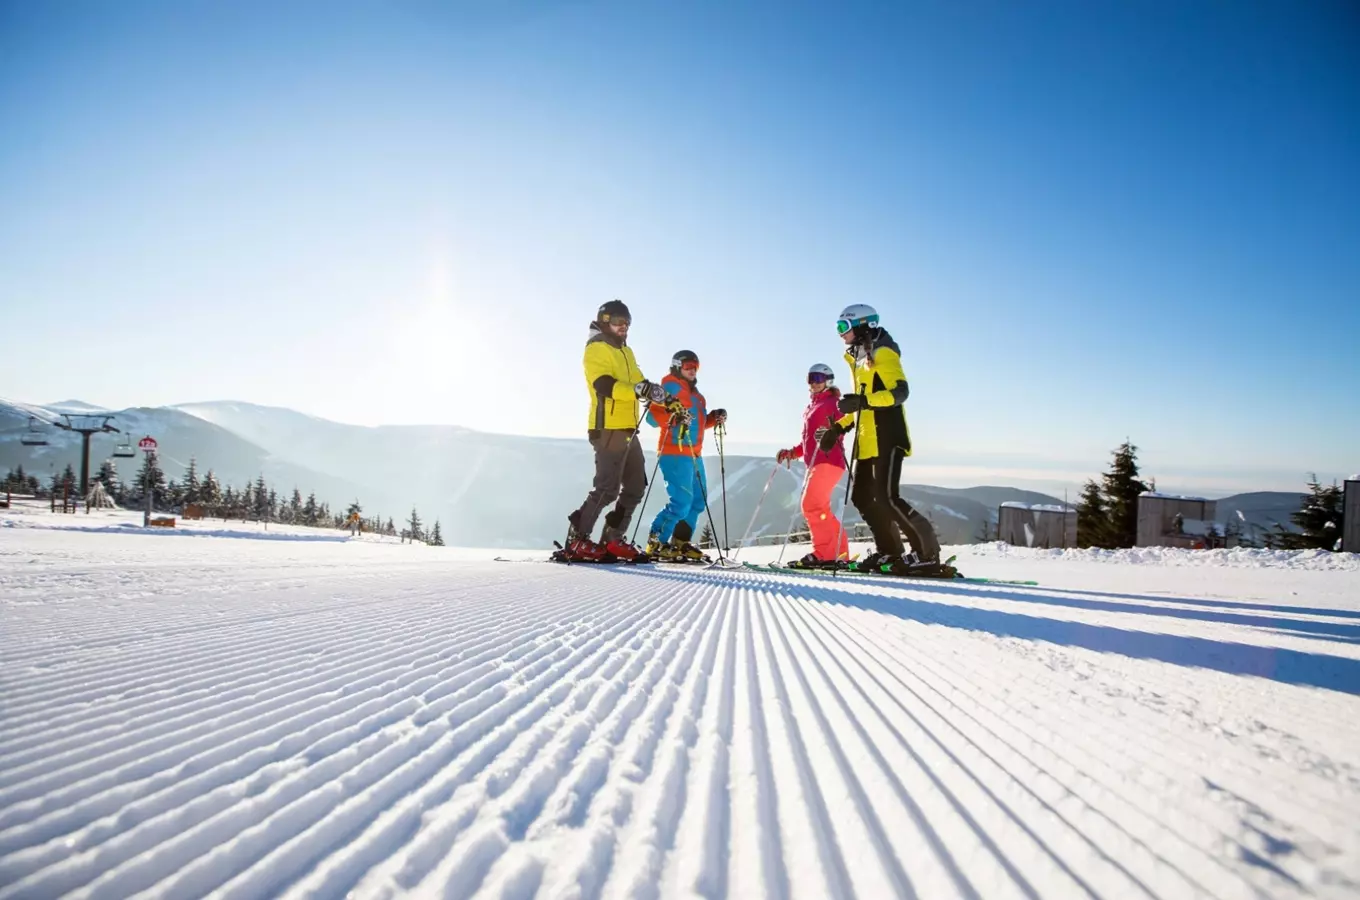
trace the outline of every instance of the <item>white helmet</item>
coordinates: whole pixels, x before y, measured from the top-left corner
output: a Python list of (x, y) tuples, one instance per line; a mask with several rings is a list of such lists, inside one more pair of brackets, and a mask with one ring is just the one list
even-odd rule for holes
[(878, 326), (879, 316), (874, 308), (866, 304), (852, 304), (842, 311), (837, 321), (837, 329), (839, 334), (843, 335), (853, 330)]
[(819, 381), (825, 382), (829, 384), (834, 384), (834, 373), (830, 366), (822, 363), (815, 363), (809, 369), (807, 375), (809, 384)]

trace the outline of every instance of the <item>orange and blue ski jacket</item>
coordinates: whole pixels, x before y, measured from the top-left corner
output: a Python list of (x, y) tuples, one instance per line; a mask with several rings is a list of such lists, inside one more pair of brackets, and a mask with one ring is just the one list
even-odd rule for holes
[(651, 404), (646, 418), (649, 424), (661, 428), (658, 444), (658, 453), (663, 456), (670, 455), (701, 455), (704, 431), (714, 425), (712, 414), (707, 410), (705, 398), (690, 381), (670, 373), (662, 379), (661, 384), (671, 403), (679, 403), (690, 415), (690, 424), (675, 419), (665, 405)]

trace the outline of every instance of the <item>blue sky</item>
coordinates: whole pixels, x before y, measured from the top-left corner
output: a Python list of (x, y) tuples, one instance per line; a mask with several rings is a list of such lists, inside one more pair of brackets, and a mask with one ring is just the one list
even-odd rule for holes
[(1360, 329), (1360, 16), (1349, 2), (800, 3), (502, 2), (393, 3), (0, 3), (0, 303), (9, 336), (0, 365), (0, 396), (38, 402), (77, 398), (113, 407), (236, 398), (358, 423), (452, 423), (519, 434), (582, 435), (587, 409), (580, 359), (585, 327), (600, 301), (622, 297), (635, 312), (633, 343), (647, 374), (659, 378), (674, 349), (697, 350), (710, 403), (730, 408), (733, 447), (771, 449), (797, 439), (809, 363), (842, 365), (832, 322), (846, 303), (870, 302), (902, 345), (913, 390), (908, 409), (917, 451), (907, 479), (937, 483), (1080, 483), (1128, 435), (1161, 488), (1298, 488), (1308, 472), (1341, 477), (1360, 469), (1360, 354), (1350, 350)]

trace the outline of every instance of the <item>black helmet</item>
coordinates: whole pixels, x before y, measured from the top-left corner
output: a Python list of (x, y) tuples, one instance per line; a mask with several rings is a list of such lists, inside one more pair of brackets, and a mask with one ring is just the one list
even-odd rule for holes
[(687, 363), (693, 363), (697, 366), (699, 363), (699, 357), (693, 351), (687, 350), (679, 350), (672, 357), (670, 370), (672, 374), (681, 377), (681, 369)]
[(626, 304), (619, 300), (615, 299), (602, 304), (597, 311), (597, 320), (600, 324), (605, 325), (620, 321), (631, 322), (631, 314)]

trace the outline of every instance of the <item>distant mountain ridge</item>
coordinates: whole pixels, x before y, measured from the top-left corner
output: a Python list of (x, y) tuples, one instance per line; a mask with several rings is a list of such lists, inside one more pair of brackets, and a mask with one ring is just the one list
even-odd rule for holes
[[(564, 535), (567, 515), (586, 496), (593, 474), (592, 453), (586, 440), (491, 434), (456, 426), (362, 426), (339, 423), (283, 408), (225, 400), (113, 411), (116, 425), (134, 440), (149, 433), (160, 442), (162, 466), (168, 478), (179, 478), (193, 456), (201, 473), (211, 468), (221, 482), (239, 487), (261, 475), (282, 495), (296, 487), (339, 508), (358, 498), (366, 513), (402, 522), (415, 506), (427, 524), (439, 519), (447, 543), (471, 546), (542, 547)], [(733, 456), (725, 460), (727, 525), (731, 542), (739, 539), (759, 506), (753, 535), (783, 534), (795, 518), (804, 467), (783, 468), (767, 457)], [(905, 497), (931, 519), (945, 544), (971, 543), (994, 531), (999, 505), (1006, 501), (1057, 505), (1063, 498), (994, 484), (963, 489), (904, 484)], [(60, 413), (98, 410), (76, 399), (42, 406), (0, 400), (0, 467), (20, 465), (45, 480), (71, 462), (78, 467), (79, 436), (51, 428), (47, 447), (26, 447), (18, 441), (32, 415), (45, 422), (60, 421)], [(1300, 494), (1261, 492), (1219, 499), (1219, 520), (1241, 513), (1248, 532), (1266, 529), (1299, 507)], [(723, 534), (719, 463), (711, 449), (704, 456), (718, 533)], [(639, 539), (665, 500), (664, 486), (658, 478), (640, 515)], [(92, 470), (107, 457), (117, 436), (96, 435), (92, 447)], [(655, 431), (643, 431), (649, 477), (653, 471)], [(122, 477), (132, 478), (141, 460), (120, 460)], [(852, 526), (860, 518), (851, 506), (846, 522)], [(844, 491), (844, 480), (835, 493), (837, 509)]]

